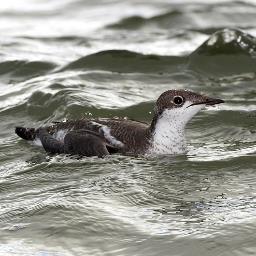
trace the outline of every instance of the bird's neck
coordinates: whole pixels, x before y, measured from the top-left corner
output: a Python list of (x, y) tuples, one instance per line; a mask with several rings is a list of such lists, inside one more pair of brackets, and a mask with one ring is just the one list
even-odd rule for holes
[(168, 113), (163, 113), (160, 115), (155, 115), (153, 119), (150, 127), (151, 135), (151, 142), (149, 150), (149, 153), (158, 154), (183, 154), (186, 150), (185, 127), (186, 123), (181, 120), (175, 115), (168, 115)]

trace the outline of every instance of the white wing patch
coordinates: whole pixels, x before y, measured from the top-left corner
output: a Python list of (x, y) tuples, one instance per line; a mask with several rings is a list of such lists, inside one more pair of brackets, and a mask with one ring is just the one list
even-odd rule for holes
[(99, 127), (99, 130), (102, 131), (104, 136), (112, 145), (120, 147), (123, 147), (124, 145), (121, 141), (117, 140), (114, 136), (111, 135), (111, 130), (108, 126), (104, 125), (101, 124), (93, 121), (91, 121), (91, 124)]
[[(69, 130), (60, 130), (58, 131), (52, 135), (53, 137), (54, 138), (59, 141), (64, 141), (64, 138)], [(37, 137), (30, 143), (37, 146), (42, 146), (41, 140)]]
[(63, 129), (64, 130), (60, 130), (53, 134), (53, 136), (56, 140), (60, 141), (64, 141), (64, 138), (69, 130)]
[(39, 138), (36, 138), (30, 143), (37, 146), (42, 146), (41, 140)]
[(104, 136), (112, 145), (120, 146), (118, 147), (123, 147), (124, 145), (121, 141), (117, 140), (114, 136), (111, 135), (111, 131), (109, 127), (105, 126), (102, 126), (101, 128), (102, 132), (103, 130)]

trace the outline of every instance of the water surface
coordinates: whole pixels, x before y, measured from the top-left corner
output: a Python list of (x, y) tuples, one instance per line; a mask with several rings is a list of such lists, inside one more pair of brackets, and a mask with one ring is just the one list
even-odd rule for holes
[[(252, 1), (136, 1), (82, 1), (76, 0), (54, 1), (12, 0), (1, 4), (0, 27), (1, 34), (0, 89), (0, 255), (169, 255), (256, 255), (256, 249), (256, 96), (256, 38), (256, 3)], [(169, 156), (148, 158), (113, 155), (103, 159), (70, 157), (65, 155), (49, 156), (41, 149), (19, 139), (14, 133), (14, 127), (23, 125), (36, 127), (58, 120), (102, 116), (106, 117), (121, 116), (150, 122), (155, 99), (164, 91), (173, 88), (184, 88), (225, 99), (226, 103), (214, 108), (208, 108), (197, 115), (187, 126), (188, 154), (183, 156)]]

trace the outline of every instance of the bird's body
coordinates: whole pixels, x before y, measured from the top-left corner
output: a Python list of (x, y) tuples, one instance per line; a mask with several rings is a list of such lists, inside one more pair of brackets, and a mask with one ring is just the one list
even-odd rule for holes
[(89, 156), (102, 156), (114, 153), (129, 154), (135, 155), (144, 154), (181, 154), (186, 151), (185, 130), (186, 123), (199, 111), (206, 105), (212, 105), (224, 102), (218, 99), (212, 99), (202, 95), (187, 91), (170, 90), (162, 94), (157, 100), (154, 115), (152, 122), (148, 124), (136, 121), (123, 119), (106, 119), (108, 118), (74, 120), (54, 123), (53, 125), (36, 129), (30, 128), (16, 127), (16, 133), (21, 137), (27, 140), (40, 141), (47, 152), (54, 153), (60, 153), (75, 154)]
[(88, 119), (74, 120), (63, 122), (58, 123), (52, 126), (48, 127), (50, 133), (51, 133), (58, 138), (64, 139), (63, 135), (68, 133), (71, 131), (82, 131), (90, 133), (91, 132), (96, 133), (104, 141), (109, 145), (117, 149), (118, 152), (125, 153), (137, 154), (139, 152), (145, 152), (148, 145), (147, 140), (149, 133), (147, 124), (131, 120), (121, 119), (114, 119), (100, 118), (98, 119)]

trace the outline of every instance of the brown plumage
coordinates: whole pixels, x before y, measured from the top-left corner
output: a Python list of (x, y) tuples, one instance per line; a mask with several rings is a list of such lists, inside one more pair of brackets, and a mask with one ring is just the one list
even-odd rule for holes
[[(54, 153), (60, 153), (75, 154), (89, 156), (95, 155), (101, 157), (108, 154), (116, 153), (137, 155), (146, 153), (154, 143), (155, 138), (158, 133), (156, 126), (162, 127), (159, 122), (159, 119), (163, 121), (167, 113), (170, 118), (175, 112), (174, 118), (177, 114), (174, 109), (180, 109), (181, 119), (183, 118), (182, 113), (187, 115), (193, 108), (192, 106), (201, 105), (212, 105), (224, 102), (218, 99), (213, 99), (193, 92), (182, 90), (170, 90), (161, 94), (156, 103), (154, 111), (154, 117), (150, 125), (140, 122), (131, 120), (119, 119), (105, 119), (107, 118), (73, 120), (62, 122), (57, 122), (50, 126), (45, 127), (41, 127), (37, 129), (31, 128), (16, 127), (16, 132), (22, 139), (31, 140), (39, 139), (47, 152)], [(192, 113), (190, 119), (199, 109)], [(168, 144), (165, 148), (169, 148)], [(158, 145), (159, 141), (155, 144)], [(174, 136), (176, 136), (174, 131)]]

